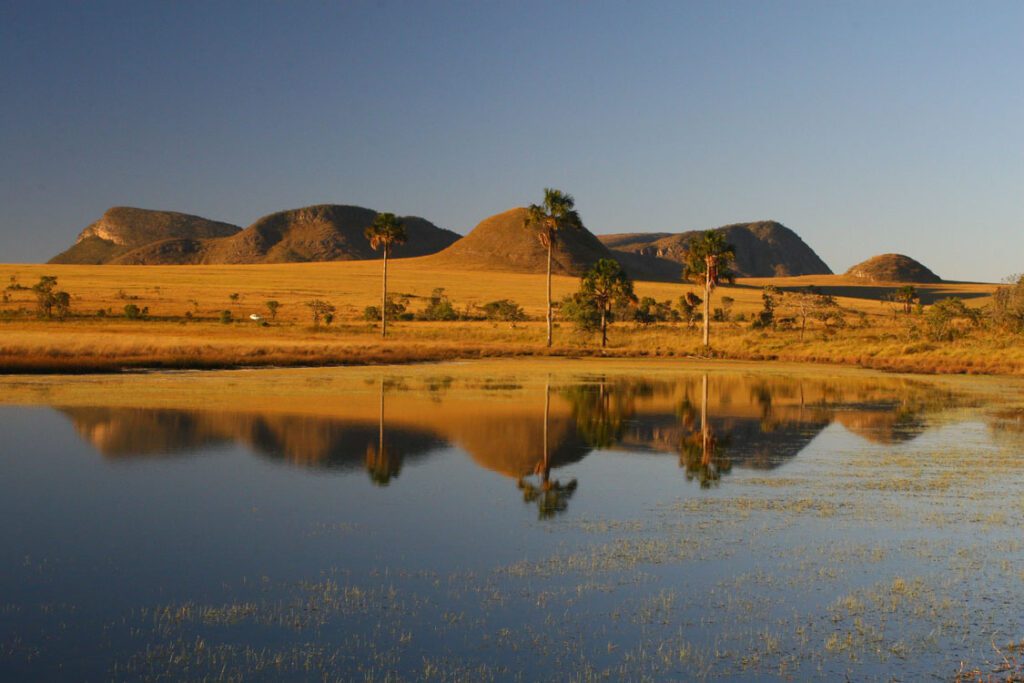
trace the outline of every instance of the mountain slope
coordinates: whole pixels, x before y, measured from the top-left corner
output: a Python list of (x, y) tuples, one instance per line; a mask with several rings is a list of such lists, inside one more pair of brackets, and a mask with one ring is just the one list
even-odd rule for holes
[(231, 236), (240, 231), (238, 226), (183, 213), (142, 209), (131, 207), (113, 207), (104, 213), (102, 217), (83, 230), (72, 247), (51, 259), (49, 263), (80, 264), (99, 264), (112, 262), (120, 257), (146, 245), (171, 240), (188, 240), (192, 241)]
[[(482, 220), (467, 236), (430, 258), (439, 265), (477, 270), (488, 269), (518, 272), (542, 273), (546, 271), (547, 250), (540, 242), (534, 232), (524, 226), (527, 213), (526, 208), (515, 208)], [(580, 275), (598, 259), (614, 257), (607, 247), (594, 235), (584, 228), (579, 230), (569, 229), (560, 232), (552, 256), (552, 271), (559, 274)]]
[[(715, 229), (724, 233), (726, 240), (736, 247), (735, 273), (743, 277), (762, 277), (831, 274), (831, 270), (818, 256), (794, 231), (775, 221), (730, 224)], [(599, 236), (600, 240), (614, 252), (617, 258), (621, 254), (627, 255), (623, 262), (636, 278), (676, 279), (681, 276), (688, 243), (704, 231), (689, 231), (681, 233), (623, 233)]]
[[(381, 254), (372, 250), (364, 235), (365, 228), (371, 224), (377, 212), (361, 207), (325, 204), (278, 212), (261, 218), (246, 229), (193, 216), (136, 209), (112, 209), (83, 232), (75, 246), (50, 261), (56, 263), (143, 265), (234, 264), (380, 259)], [(409, 237), (407, 244), (394, 247), (393, 256), (420, 256), (438, 251), (458, 240), (459, 234), (438, 227), (421, 217), (403, 217)]]

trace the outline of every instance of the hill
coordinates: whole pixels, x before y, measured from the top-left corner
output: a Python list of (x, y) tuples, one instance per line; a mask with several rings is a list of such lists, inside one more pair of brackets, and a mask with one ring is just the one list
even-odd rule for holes
[[(826, 274), (832, 274), (831, 270), (805, 242), (791, 229), (775, 221), (757, 221), (759, 222), (730, 224), (716, 229), (724, 234), (727, 241), (736, 247), (737, 258), (734, 269), (739, 277), (772, 277)], [(687, 231), (680, 233), (622, 233), (599, 236), (600, 241), (616, 255), (626, 254), (621, 260), (637, 279), (676, 279), (681, 276), (688, 243), (704, 231)]]
[(91, 265), (115, 262), (121, 257), (141, 247), (170, 240), (182, 240), (189, 243), (207, 239), (225, 237), (239, 233), (241, 227), (192, 215), (168, 211), (149, 210), (131, 207), (113, 207), (105, 212), (101, 218), (88, 226), (81, 232), (72, 247), (51, 259), (50, 263)]
[[(542, 273), (546, 271), (547, 251), (532, 231), (523, 226), (528, 212), (525, 208), (515, 208), (482, 220), (468, 235), (429, 259), (431, 264), (474, 270), (495, 270), (517, 272)], [(552, 269), (555, 274), (579, 275), (600, 258), (614, 258), (612, 252), (595, 236), (585, 228), (580, 230), (566, 230), (560, 233), (552, 255)]]
[[(365, 228), (371, 224), (377, 212), (363, 207), (325, 204), (278, 212), (261, 218), (243, 231), (223, 240), (219, 240), (207, 246), (202, 262), (214, 264), (275, 263), (318, 261), (362, 260), (380, 258), (381, 254), (372, 250), (364, 235)], [(394, 247), (394, 257), (420, 256), (433, 253), (459, 240), (459, 234), (438, 227), (426, 220), (418, 217), (402, 217), (408, 234), (407, 244)]]
[[(142, 265), (225, 264), (275, 263), (375, 259), (381, 256), (372, 250), (363, 233), (376, 215), (375, 211), (360, 207), (325, 204), (278, 212), (261, 218), (246, 229), (193, 216), (168, 212), (116, 208), (109, 211), (101, 219), (84, 230), (72, 248), (52, 259), (52, 263)], [(456, 233), (438, 227), (420, 217), (403, 217), (409, 237), (407, 244), (394, 248), (394, 256), (418, 256), (433, 253), (455, 242), (459, 237)]]
[(864, 261), (852, 267), (846, 272), (847, 276), (871, 282), (939, 283), (943, 280), (929, 269), (919, 262), (905, 255), (899, 254), (882, 254)]

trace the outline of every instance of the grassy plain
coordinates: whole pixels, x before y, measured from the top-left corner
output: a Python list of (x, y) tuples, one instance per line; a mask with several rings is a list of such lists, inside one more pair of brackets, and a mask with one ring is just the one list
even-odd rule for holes
[[(499, 299), (513, 299), (532, 320), (515, 324), (478, 321), (395, 323), (389, 340), (381, 342), (376, 325), (362, 320), (363, 308), (379, 303), (380, 263), (375, 261), (242, 266), (104, 266), (0, 265), (0, 285), (6, 287), (7, 300), (0, 304), (0, 372), (81, 372), (144, 368), (221, 368), (250, 366), (385, 363), (531, 355), (601, 355), (594, 336), (578, 333), (565, 323), (557, 329), (553, 349), (543, 346), (544, 276), (484, 271), (439, 270), (425, 259), (401, 259), (390, 268), (389, 291), (408, 298), (410, 311), (422, 311), (431, 292), (441, 286), (459, 312)], [(722, 296), (733, 297), (732, 315), (749, 319), (761, 306), (761, 288), (768, 283), (784, 289), (813, 285), (837, 298), (850, 324), (834, 333), (810, 326), (802, 339), (799, 331), (754, 331), (746, 321), (714, 324), (712, 339), (716, 358), (824, 362), (912, 372), (1024, 373), (1024, 346), (1015, 338), (979, 331), (955, 342), (935, 343), (922, 338), (920, 316), (898, 315), (882, 298), (898, 286), (865, 285), (840, 276), (807, 276), (795, 278), (747, 279), (716, 291), (712, 304), (719, 307)], [(682, 324), (641, 325), (618, 322), (611, 331), (607, 355), (627, 357), (686, 357), (703, 355), (698, 329)], [(72, 317), (62, 322), (35, 320), (32, 286), (43, 275), (57, 275), (59, 288), (72, 294)], [(924, 303), (956, 295), (972, 306), (985, 306), (995, 285), (975, 283), (918, 285)], [(674, 302), (693, 287), (683, 283), (637, 282), (636, 295)], [(306, 302), (320, 298), (338, 307), (335, 324), (314, 330)], [(266, 326), (249, 321), (250, 313), (269, 317), (265, 304), (270, 299), (281, 303), (276, 319)], [(555, 299), (576, 290), (577, 278), (554, 277)], [(149, 309), (147, 320), (127, 320), (123, 309), (130, 304)], [(230, 311), (234, 323), (219, 322), (224, 310)]]

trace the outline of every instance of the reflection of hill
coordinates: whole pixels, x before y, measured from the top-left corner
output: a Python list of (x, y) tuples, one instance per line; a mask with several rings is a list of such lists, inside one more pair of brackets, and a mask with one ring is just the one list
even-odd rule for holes
[[(428, 377), (420, 387), (413, 380), (396, 383), (388, 379), (333, 382), (306, 394), (296, 390), (274, 405), (265, 392), (262, 405), (254, 405), (245, 393), (225, 393), (211, 409), (164, 407), (63, 407), (79, 433), (108, 458), (176, 454), (228, 443), (244, 444), (258, 453), (300, 466), (369, 470), (374, 481), (384, 483), (398, 472), (404, 459), (420, 457), (445, 444), (458, 445), (477, 465), (517, 480), (537, 473), (544, 463), (546, 433), (549, 470), (579, 461), (593, 449), (610, 448), (691, 456), (704, 411), (718, 458), (732, 466), (771, 469), (793, 458), (831, 422), (838, 421), (849, 431), (879, 444), (908, 440), (925, 429), (927, 416), (957, 403), (958, 398), (929, 384), (898, 378), (817, 378), (709, 373), (705, 396), (702, 375), (679, 375), (642, 381), (624, 376), (584, 375), (551, 384), (547, 395), (529, 382), (505, 382), (498, 393), (480, 385), (480, 378), (447, 381), (442, 393)], [(119, 393), (111, 398), (144, 406), (148, 403)]]
[[(379, 445), (378, 424), (357, 423), (308, 416), (239, 414), (212, 412), (117, 408), (64, 408), (79, 434), (107, 457), (122, 458), (134, 456), (169, 455), (232, 442), (244, 443), (258, 453), (301, 466), (339, 468), (358, 468), (364, 465), (368, 452), (377, 452)], [(424, 455), (442, 444), (434, 435), (417, 430), (389, 428), (385, 435), (385, 449), (407, 459)]]
[[(538, 411), (536, 415), (515, 415), (505, 419), (493, 419), (489, 421), (468, 421), (458, 425), (451, 432), (454, 441), (471, 455), (473, 460), (483, 467), (516, 479), (533, 474), (542, 460), (544, 432), (543, 411)], [(550, 418), (548, 429), (551, 466), (555, 468), (577, 462), (587, 455), (590, 449), (577, 435), (571, 420), (562, 416)]]
[[(728, 443), (722, 447), (734, 467), (757, 469), (773, 469), (795, 457), (831, 422), (827, 419), (814, 419), (808, 414), (808, 421), (793, 421), (777, 425), (766, 432), (764, 423), (760, 419), (744, 417), (709, 418), (710, 427), (715, 434), (727, 436)], [(679, 418), (670, 414), (658, 415), (645, 415), (632, 421), (618, 447), (627, 450), (678, 453), (681, 445), (693, 430), (681, 424)]]

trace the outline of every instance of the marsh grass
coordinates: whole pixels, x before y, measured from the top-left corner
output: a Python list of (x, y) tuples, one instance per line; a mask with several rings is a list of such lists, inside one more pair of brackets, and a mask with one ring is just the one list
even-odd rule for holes
[[(684, 324), (614, 324), (608, 350), (600, 350), (593, 335), (580, 334), (564, 322), (557, 325), (553, 349), (544, 347), (544, 292), (542, 275), (441, 271), (417, 258), (395, 261), (393, 288), (408, 298), (412, 307), (422, 306), (440, 282), (458, 310), (471, 313), (488, 300), (511, 299), (521, 304), (532, 321), (512, 324), (491, 322), (393, 322), (393, 338), (382, 344), (376, 325), (361, 320), (364, 307), (376, 303), (379, 275), (376, 262), (317, 263), (262, 266), (129, 267), (117, 266), (0, 266), (0, 271), (27, 283), (52, 273), (72, 296), (72, 317), (60, 324), (33, 319), (31, 291), (12, 291), (0, 310), (0, 372), (105, 372), (138, 368), (175, 369), (399, 363), (530, 355), (690, 358), (706, 356), (698, 329)], [(877, 299), (886, 288), (858, 286), (837, 275), (770, 280), (751, 279), (729, 289), (734, 312), (746, 321), (715, 324), (712, 337), (715, 358), (846, 364), (895, 371), (935, 373), (1007, 374), (1024, 372), (1024, 344), (1010, 335), (982, 331), (946, 344), (923, 341), (914, 316), (897, 316)], [(835, 332), (813, 329), (808, 333), (753, 330), (747, 321), (761, 307), (761, 286), (771, 283), (781, 287), (819, 286), (834, 291), (851, 317), (865, 320)], [(973, 307), (985, 304), (995, 285), (960, 283), (921, 286), (929, 297), (964, 296)], [(673, 301), (693, 288), (688, 284), (640, 282), (636, 286), (637, 295)], [(313, 329), (305, 303), (314, 299), (326, 300), (338, 307), (337, 323)], [(127, 320), (119, 315), (126, 299), (150, 309), (147, 319)], [(252, 312), (266, 317), (265, 300), (281, 304), (272, 324), (254, 324), (247, 318)], [(555, 299), (577, 289), (576, 278), (555, 277)], [(220, 323), (226, 309), (235, 322)]]

